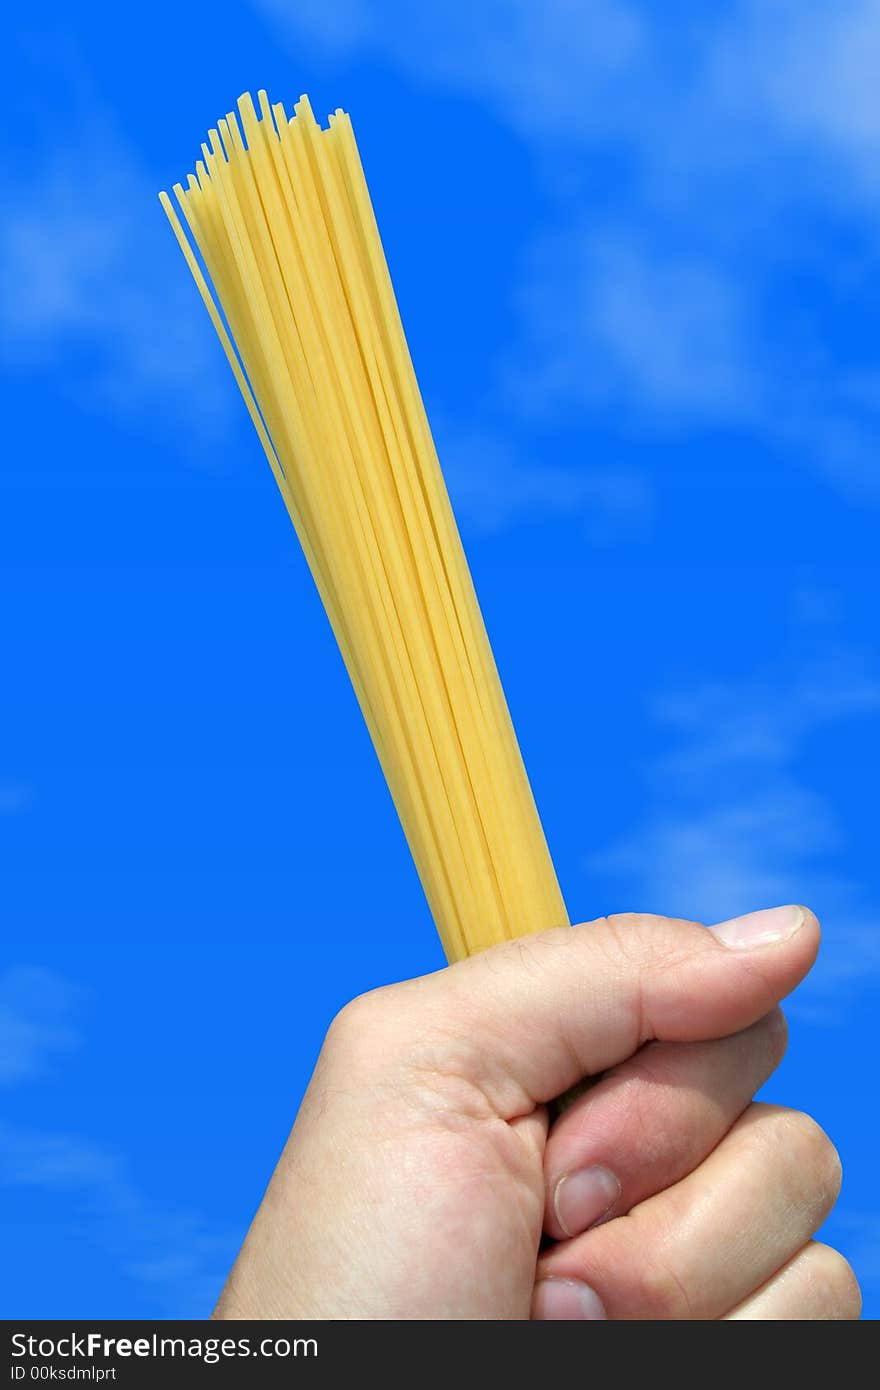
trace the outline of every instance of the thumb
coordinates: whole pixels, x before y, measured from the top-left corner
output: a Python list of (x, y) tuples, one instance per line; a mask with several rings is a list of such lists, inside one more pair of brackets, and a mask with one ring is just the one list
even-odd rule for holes
[(422, 1017), (429, 1030), (433, 1021), (467, 1058), (469, 1076), (510, 1116), (524, 1105), (548, 1102), (582, 1079), (622, 1062), (650, 1039), (683, 1042), (727, 1036), (749, 1026), (769, 1011), (797, 985), (815, 961), (820, 936), (817, 918), (805, 907), (787, 906), (754, 913), (708, 928), (692, 922), (650, 915), (626, 914), (530, 936), (485, 951), (432, 977), (439, 993)]

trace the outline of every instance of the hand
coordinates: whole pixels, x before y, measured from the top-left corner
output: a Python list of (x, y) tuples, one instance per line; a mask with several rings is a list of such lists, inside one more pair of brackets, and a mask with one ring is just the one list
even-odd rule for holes
[[(841, 1177), (837, 1152), (808, 1116), (749, 1101), (784, 1053), (785, 1025), (777, 1004), (810, 969), (819, 943), (818, 923), (805, 909), (786, 908), (747, 916), (712, 929), (662, 917), (626, 915), (517, 940), (433, 975), (366, 995), (346, 1007), (332, 1025), (292, 1133), (214, 1315), (223, 1318), (442, 1319), (610, 1318), (621, 1319), (851, 1319), (859, 1316), (858, 1285), (842, 1256), (810, 1239), (835, 1202)], [(585, 1077), (602, 1078), (549, 1128), (547, 1104)], [(542, 1230), (555, 1241), (538, 1255)]]

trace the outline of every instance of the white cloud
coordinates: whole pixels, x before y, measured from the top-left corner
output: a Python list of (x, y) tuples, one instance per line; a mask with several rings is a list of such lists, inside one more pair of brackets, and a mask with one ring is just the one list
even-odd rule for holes
[[(236, 1243), (232, 1233), (218, 1232), (199, 1214), (171, 1208), (148, 1197), (134, 1179), (124, 1158), (105, 1144), (76, 1133), (55, 1132), (2, 1122), (0, 1126), (0, 1187), (40, 1189), (49, 1201), (52, 1194), (59, 1194), (58, 1224), (104, 1251), (117, 1270), (146, 1287), (157, 1308), (175, 1317), (206, 1317), (216, 1300)], [(76, 1016), (81, 990), (52, 971), (32, 966), (9, 969), (0, 978), (0, 1085), (38, 1081), (83, 1043), (83, 1033)]]
[(51, 1071), (54, 1061), (80, 1046), (82, 1036), (74, 1018), (80, 992), (69, 982), (54, 972), (39, 967), (23, 966), (8, 969), (0, 975), (0, 1084), (13, 1084), (36, 1079)]
[[(880, 7), (875, 0), (836, 0), (833, 5), (820, 0), (779, 0), (772, 6), (761, 0), (747, 0), (739, 22), (726, 36), (727, 43), (718, 52), (712, 71), (730, 97), (739, 90), (741, 105), (758, 106), (765, 119), (769, 117), (783, 134), (827, 155), (832, 160), (845, 159), (848, 173), (873, 194), (880, 188), (880, 89), (876, 78), (880, 62)], [(745, 90), (741, 80), (743, 58), (753, 79)]]
[(672, 419), (742, 419), (752, 417), (760, 406), (761, 384), (751, 347), (752, 337), (738, 285), (722, 267), (707, 260), (661, 253), (622, 228), (598, 230), (586, 223), (546, 238), (531, 250), (519, 295), (525, 337), (510, 368), (512, 394), (529, 408), (546, 414), (567, 401), (620, 408), (621, 403), (635, 404), (643, 415)]
[[(254, 0), (255, 5), (280, 33), (297, 46), (304, 38), (339, 57), (350, 57), (361, 50), (379, 53), (419, 80), (474, 95), (497, 108), (504, 119), (525, 135), (579, 135), (601, 124), (606, 84), (631, 74), (642, 54), (646, 29), (636, 6), (624, 0), (531, 0), (480, 0), (479, 4), (450, 4), (445, 0), (347, 0), (337, 15), (317, 0)], [(589, 91), (593, 99), (585, 103), (584, 92)]]
[(294, 27), (294, 33), (303, 35), (335, 56), (342, 56), (358, 49), (373, 37), (375, 13), (369, 0), (341, 0), (329, 6), (324, 0), (301, 0), (293, 7), (289, 0), (255, 0), (256, 5), (268, 18), (284, 28)]
[[(69, 90), (74, 115), (62, 157), (48, 145), (36, 151), (29, 173), (0, 215), (0, 355), (12, 368), (51, 369), (78, 399), (136, 422), (148, 418), (150, 427), (221, 434), (240, 407), (226, 364), (155, 197), (157, 190), (79, 72), (58, 77)], [(536, 516), (583, 512), (591, 535), (641, 534), (649, 513), (646, 483), (631, 470), (595, 469), (586, 477), (578, 470), (544, 465), (523, 457), (514, 427), (505, 431), (459, 423), (455, 430), (453, 471), (461, 512), (480, 529), (495, 530)], [(332, 8), (307, 3), (296, 8), (296, 25), (323, 46), (336, 53), (366, 39), (373, 27), (372, 10), (350, 0)], [(433, 54), (437, 62), (454, 34), (438, 11)], [(283, 12), (284, 5), (266, 2), (265, 10)], [(527, 6), (519, 20), (531, 24)]]
[(147, 1287), (156, 1307), (172, 1317), (206, 1318), (217, 1299), (234, 1245), (228, 1236), (217, 1234), (201, 1217), (149, 1201), (132, 1180), (124, 1161), (109, 1149), (74, 1134), (48, 1132), (0, 1124), (0, 1186), (34, 1188), (63, 1198), (64, 1207), (59, 1224), (84, 1232), (91, 1243), (104, 1251), (121, 1273)]
[[(375, 53), (416, 80), (480, 100), (535, 150), (556, 207), (556, 229), (539, 233), (510, 296), (520, 297), (521, 332), (498, 367), (510, 411), (611, 413), (622, 429), (735, 426), (785, 446), (853, 497), (880, 499), (878, 363), (839, 361), (807, 305), (779, 316), (776, 287), (804, 269), (831, 277), (799, 230), (798, 210), (860, 218), (855, 230), (876, 241), (876, 208), (864, 195), (880, 119), (871, 59), (880, 26), (875, 3), (739, 3), (677, 26), (638, 0), (490, 0), (477, 6), (348, 0), (329, 8), (312, 0), (254, 0), (269, 22), (297, 45), (310, 41), (338, 60)], [(70, 81), (72, 119), (63, 158), (49, 144), (37, 149), (0, 216), (0, 354), (12, 368), (63, 365), (67, 389), (79, 398), (156, 428), (221, 433), (240, 410), (219, 348), (156, 203), (154, 181), (79, 78)], [(463, 497), (482, 502), (488, 529), (545, 514), (595, 505), (594, 479), (576, 481), (581, 461), (548, 464), (524, 457), (513, 420), (496, 448), (518, 461), (501, 467), (489, 451), (482, 479), (471, 449)], [(847, 294), (855, 315), (874, 260), (849, 265)], [(593, 158), (614, 163), (615, 179), (594, 188)], [(498, 432), (479, 420), (458, 426), (461, 437)]]
[[(553, 419), (573, 409), (583, 417), (606, 416), (621, 433), (679, 432), (728, 426), (783, 448), (852, 500), (880, 502), (880, 371), (870, 364), (856, 370), (837, 362), (808, 318), (791, 344), (779, 341), (772, 308), (776, 276), (794, 274), (798, 267), (766, 263), (731, 256), (721, 244), (694, 252), (675, 250), (676, 226), (643, 217), (646, 230), (632, 231), (624, 218), (609, 227), (591, 226), (578, 215), (564, 229), (543, 236), (525, 253), (516, 298), (521, 328), (499, 369), (504, 398), (529, 419)], [(682, 227), (680, 241), (686, 248), (691, 229)]]
[[(545, 150), (606, 143), (636, 163), (658, 199), (703, 192), (723, 172), (778, 174), (780, 163), (818, 140), (862, 165), (862, 174), (870, 175), (880, 137), (880, 99), (875, 78), (880, 54), (880, 15), (876, 0), (773, 0), (743, 0), (671, 22), (662, 6), (640, 0), (487, 0), (477, 5), (451, 4), (446, 0), (347, 0), (329, 9), (318, 0), (253, 0), (256, 9), (295, 47), (310, 41), (338, 58), (378, 54), (418, 82), (462, 92), (482, 102), (526, 140)], [(807, 165), (751, 190), (753, 202), (802, 195), (827, 169)], [(693, 215), (712, 213), (691, 200)], [(837, 196), (852, 196), (838, 181)]]
[(764, 906), (797, 900), (816, 907), (824, 918), (825, 936), (819, 963), (792, 1006), (817, 1021), (835, 1018), (840, 999), (880, 973), (880, 923), (860, 887), (838, 869), (838, 854), (846, 849), (846, 826), (836, 807), (801, 776), (798, 765), (806, 741), (824, 727), (858, 718), (875, 720), (880, 712), (880, 675), (864, 655), (817, 636), (805, 652), (793, 644), (778, 667), (755, 678), (718, 682), (657, 700), (653, 714), (669, 730), (670, 750), (646, 772), (645, 813), (624, 837), (588, 859), (590, 873), (626, 896), (620, 906), (713, 922)]
[(478, 428), (463, 430), (444, 420), (435, 431), (452, 502), (460, 522), (475, 532), (491, 533), (521, 521), (561, 516), (580, 516), (589, 538), (595, 542), (643, 537), (651, 521), (652, 497), (642, 473), (625, 466), (560, 467), (528, 458), (502, 432)]
[[(453, 6), (437, 1), (416, 6), (403, 4), (396, 11), (394, 24), (383, 27), (382, 38), (394, 57), (411, 71), (494, 103), (509, 123), (522, 134), (556, 137), (590, 132), (602, 121), (603, 99), (613, 83), (637, 70), (644, 56), (645, 27), (635, 7), (624, 0), (546, 0), (538, 6), (531, 0), (489, 0), (478, 5)], [(588, 89), (592, 100), (583, 101)]]
[(0, 815), (13, 815), (28, 808), (32, 803), (34, 795), (33, 788), (24, 783), (5, 781), (0, 783)]
[(27, 172), (15, 176), (16, 196), (5, 199), (0, 214), (0, 357), (9, 369), (56, 370), (62, 362), (68, 393), (88, 405), (161, 427), (213, 435), (228, 422), (236, 400), (222, 356), (159, 206), (156, 187), (106, 115), (94, 102), (84, 106), (71, 90), (73, 109), (63, 148), (48, 143), (32, 152)]
[[(394, 0), (351, 5), (330, 46), (338, 55), (378, 54), (414, 80), (479, 100), (532, 147), (558, 205), (556, 232), (543, 232), (525, 258), (522, 330), (504, 365), (518, 401), (550, 413), (567, 406), (585, 414), (611, 407), (624, 428), (734, 426), (790, 452), (850, 496), (880, 501), (880, 420), (874, 392), (852, 391), (852, 384), (877, 377), (877, 360), (846, 360), (848, 350), (830, 336), (818, 302), (827, 296), (856, 323), (876, 273), (880, 85), (876, 81), (880, 18), (876, 1), (748, 0), (670, 21), (663, 8), (633, 0), (516, 0), (466, 6), (431, 0), (416, 6)], [(256, 0), (288, 39), (329, 44), (324, 10), (286, 0)], [(845, 275), (815, 226), (836, 221), (848, 246)], [(784, 292), (805, 275), (816, 283), (805, 300)]]
[[(746, 778), (763, 775), (768, 769), (781, 770), (791, 764), (808, 734), (826, 725), (880, 710), (880, 673), (875, 669), (872, 654), (835, 641), (820, 629), (810, 634), (808, 629), (771, 670), (730, 682), (709, 681), (685, 693), (669, 693), (654, 701), (654, 714), (680, 739), (676, 750), (662, 762), (663, 775), (675, 775), (683, 789), (702, 794), (723, 774)], [(809, 593), (810, 604), (815, 607), (817, 594)], [(798, 595), (798, 612), (803, 613), (803, 599)]]
[(718, 805), (659, 812), (645, 824), (637, 826), (631, 838), (590, 860), (593, 870), (627, 880), (637, 896), (636, 908), (706, 921), (719, 921), (759, 906), (797, 900), (803, 896), (803, 875), (814, 854), (824, 854), (835, 828), (824, 802), (798, 785), (782, 782), (753, 797), (718, 798)]

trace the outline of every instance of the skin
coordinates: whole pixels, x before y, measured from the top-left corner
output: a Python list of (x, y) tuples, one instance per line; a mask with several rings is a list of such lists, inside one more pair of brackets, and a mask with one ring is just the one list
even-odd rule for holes
[[(430, 976), (373, 992), (348, 1005), (332, 1024), (299, 1115), (214, 1314), (216, 1318), (423, 1319), (854, 1319), (860, 1312), (859, 1286), (843, 1256), (811, 1239), (838, 1197), (841, 1167), (834, 1146), (809, 1116), (751, 1100), (785, 1050), (785, 1022), (777, 1006), (811, 968), (818, 948), (819, 924), (806, 908), (758, 913), (715, 928), (659, 916), (623, 915), (506, 944)], [(552, 1101), (587, 1076), (596, 1082), (551, 1123)]]

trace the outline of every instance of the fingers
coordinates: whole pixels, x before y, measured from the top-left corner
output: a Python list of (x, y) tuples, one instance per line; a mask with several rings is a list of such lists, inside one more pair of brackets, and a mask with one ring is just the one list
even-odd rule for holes
[(854, 1320), (861, 1316), (861, 1292), (853, 1271), (842, 1255), (826, 1245), (811, 1241), (785, 1266), (765, 1284), (725, 1316), (730, 1320)]
[(628, 915), (526, 937), (483, 953), (411, 986), (413, 1015), (425, 1037), (434, 1029), (456, 1042), (456, 1054), (498, 1110), (512, 1116), (530, 1105), (551, 1100), (586, 1075), (596, 1074), (627, 1058), (646, 1040), (687, 1041), (715, 1038), (743, 1030), (765, 1014), (796, 985), (813, 963), (819, 940), (818, 922), (807, 909), (789, 907), (751, 915), (709, 930), (698, 924), (660, 917)]
[(782, 1012), (777, 1008), (749, 1028), (733, 1036), (706, 1043), (651, 1043), (611, 1072), (563, 1113), (551, 1130), (545, 1151), (546, 1203), (545, 1232), (557, 1239), (578, 1235), (594, 1223), (627, 1213), (634, 1205), (686, 1177), (713, 1150), (781, 1060), (785, 1048), (786, 1028)]
[(571, 1317), (572, 1290), (586, 1288), (612, 1319), (714, 1319), (724, 1316), (774, 1276), (808, 1240), (828, 1214), (839, 1191), (840, 1167), (836, 1152), (820, 1128), (806, 1115), (754, 1103), (699, 1168), (674, 1186), (641, 1203), (626, 1217), (609, 1222), (555, 1247), (539, 1259), (534, 1317)]

